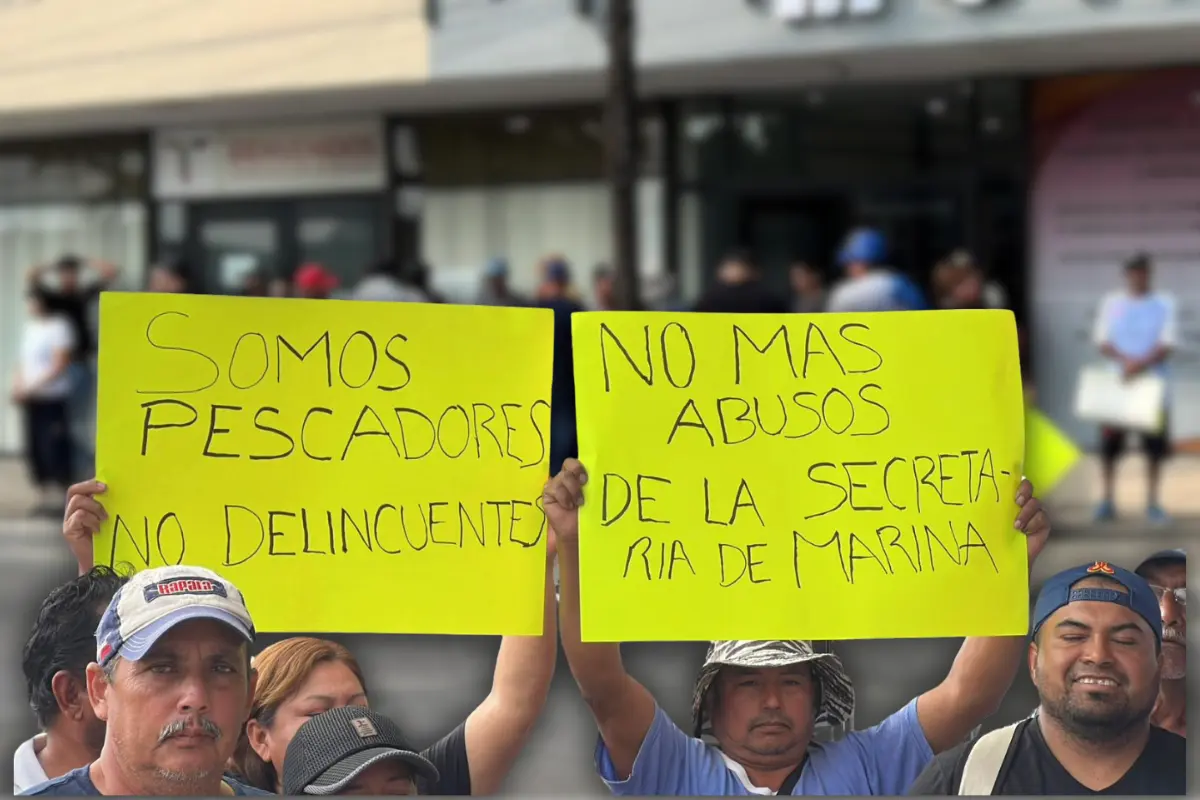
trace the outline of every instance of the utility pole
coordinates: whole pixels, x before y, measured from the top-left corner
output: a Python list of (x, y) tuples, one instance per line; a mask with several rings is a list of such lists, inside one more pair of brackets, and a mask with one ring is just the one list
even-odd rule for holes
[(608, 52), (608, 89), (605, 113), (605, 150), (612, 216), (612, 254), (615, 272), (615, 300), (618, 308), (628, 310), (640, 308), (636, 198), (640, 144), (634, 52), (634, 0), (608, 0), (606, 21)]

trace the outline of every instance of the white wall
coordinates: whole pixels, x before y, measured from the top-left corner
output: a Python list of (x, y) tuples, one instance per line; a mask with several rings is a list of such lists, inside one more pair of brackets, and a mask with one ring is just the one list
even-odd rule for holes
[(1146, 74), (1096, 96), (1045, 132), (1052, 144), (1039, 162), (1032, 194), (1033, 251), (1033, 338), (1036, 349), (1038, 403), (1076, 440), (1089, 447), (1097, 442), (1096, 426), (1075, 418), (1073, 400), (1081, 367), (1102, 361), (1091, 338), (1095, 315), (1104, 293), (1122, 287), (1122, 264), (1137, 251), (1149, 253), (1155, 260), (1154, 286), (1173, 294), (1178, 302), (1181, 343), (1172, 359), (1173, 381), (1170, 432), (1174, 439), (1200, 439), (1200, 147), (1200, 69)]
[(4, 395), (0, 396), (0, 454), (22, 453), (23, 439), (21, 411), (10, 402), (10, 390), (18, 361), (23, 327), (26, 319), (25, 276), (30, 266), (54, 261), (66, 253), (112, 261), (121, 268), (120, 289), (139, 289), (143, 286), (146, 266), (146, 220), (143, 206), (136, 202), (88, 206), (56, 205), (0, 208), (0, 378)]
[[(573, 265), (575, 282), (587, 302), (591, 301), (591, 271), (599, 262), (611, 263), (611, 212), (607, 186), (598, 182), (546, 185), (522, 185), (425, 190), (422, 228), (423, 256), (432, 269), (434, 285), (451, 300), (470, 301), (477, 295), (484, 265), (493, 257), (503, 256), (509, 259), (512, 286), (519, 292), (530, 296), (538, 284), (537, 263), (548, 254), (561, 254)], [(640, 257), (640, 270), (643, 277), (658, 275), (661, 268), (663, 207), (661, 180), (642, 179), (638, 189)]]

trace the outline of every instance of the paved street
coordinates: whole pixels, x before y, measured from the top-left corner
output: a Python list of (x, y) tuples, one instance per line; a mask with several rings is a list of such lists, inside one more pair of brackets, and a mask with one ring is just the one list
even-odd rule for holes
[[(356, 637), (343, 638), (362, 660), (378, 705), (398, 718), (418, 741), (429, 742), (461, 720), (486, 693), (497, 640), (447, 637)], [(0, 706), (0, 722), (8, 737), (0, 746), (12, 748), (33, 731), (18, 664), (20, 650), (38, 602), (56, 582), (70, 576), (72, 568), (55, 523), (15, 518), (20, 508), (11, 506), (12, 486), (19, 476), (12, 463), (0, 464), (10, 496), (7, 520), (0, 514), (0, 546), (4, 555), (0, 573), (0, 602), (6, 611), (0, 623), (0, 633), (10, 646), (10, 656), (0, 663), (0, 684), (6, 693)], [(509, 791), (531, 794), (607, 794), (590, 772), (595, 730), (565, 668), (561, 664), (554, 694), (531, 747), (509, 783)], [(954, 640), (845, 642), (836, 646), (855, 679), (858, 699), (857, 728), (872, 724), (936, 682), (949, 667), (958, 644)], [(1072, 564), (1100, 558), (1131, 565), (1148, 551), (1181, 544), (1200, 535), (1200, 517), (1192, 517), (1160, 530), (1148, 529), (1133, 518), (1096, 531), (1086, 526), (1059, 523), (1058, 539), (1039, 562), (1034, 581)], [(629, 646), (626, 650), (630, 670), (643, 680), (677, 721), (688, 719), (691, 683), (703, 652), (701, 644)], [(1021, 675), (997, 722), (1010, 721), (1026, 713), (1036, 702), (1028, 677)], [(1083, 520), (1087, 504), (1066, 487), (1055, 498), (1060, 517)], [(1136, 484), (1122, 499), (1125, 507), (1135, 511), (1139, 506)], [(1179, 499), (1196, 507), (1196, 498)]]

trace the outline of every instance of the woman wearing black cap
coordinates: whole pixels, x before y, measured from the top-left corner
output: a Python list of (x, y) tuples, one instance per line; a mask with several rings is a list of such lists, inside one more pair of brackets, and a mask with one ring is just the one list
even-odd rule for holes
[(347, 706), (328, 711), (311, 718), (298, 729), (286, 751), (283, 773), (283, 794), (288, 796), (309, 795), (359, 795), (388, 796), (421, 794), (420, 788), (438, 785), (439, 777), (436, 767), (412, 747), (394, 722), (383, 715), (363, 707)]

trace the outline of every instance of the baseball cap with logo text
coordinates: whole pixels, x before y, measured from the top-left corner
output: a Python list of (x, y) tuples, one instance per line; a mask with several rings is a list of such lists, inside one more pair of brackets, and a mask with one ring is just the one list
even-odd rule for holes
[(131, 661), (140, 660), (166, 632), (181, 622), (199, 619), (211, 619), (226, 624), (251, 643), (255, 638), (254, 624), (241, 593), (234, 585), (208, 569), (188, 566), (171, 566), (145, 570), (136, 574), (114, 595), (102, 617), (96, 632), (98, 663), (102, 668), (118, 656)]

